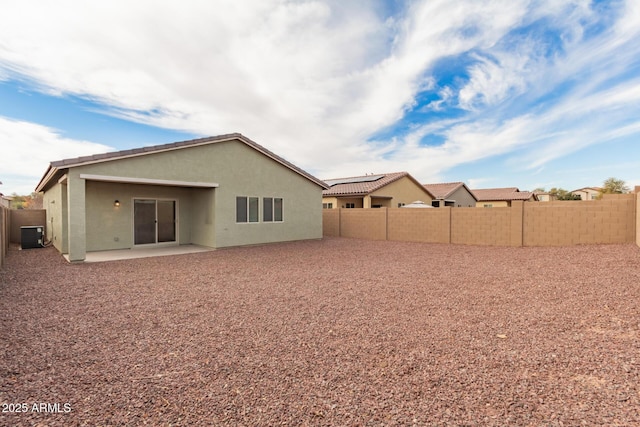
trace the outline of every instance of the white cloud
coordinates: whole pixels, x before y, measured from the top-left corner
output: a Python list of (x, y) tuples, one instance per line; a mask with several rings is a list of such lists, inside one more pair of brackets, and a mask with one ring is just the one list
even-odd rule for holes
[(7, 194), (17, 193), (22, 195), (29, 194), (34, 191), (38, 180), (45, 172), (51, 161), (112, 151), (108, 146), (87, 141), (81, 141), (65, 138), (56, 130), (32, 123), (8, 119), (0, 116), (0, 151), (2, 152), (0, 174), (0, 180), (4, 184), (0, 188), (0, 192)]
[[(463, 0), (436, 0), (409, 2), (399, 15), (387, 17), (378, 2), (340, 1), (233, 0), (178, 2), (112, 0), (108, 2), (44, 1), (5, 3), (0, 19), (0, 80), (14, 74), (34, 80), (53, 93), (68, 93), (90, 97), (109, 106), (108, 113), (148, 124), (206, 134), (241, 132), (322, 178), (372, 172), (407, 170), (422, 180), (434, 181), (452, 166), (515, 151), (535, 152), (537, 167), (559, 155), (564, 155), (615, 133), (604, 124), (611, 116), (627, 135), (638, 131), (627, 110), (638, 100), (634, 92), (624, 92), (625, 85), (610, 81), (636, 63), (639, 52), (640, 8), (631, 0), (604, 37), (585, 41), (585, 27), (599, 19), (587, 0), (493, 1)], [(368, 142), (375, 132), (397, 123), (415, 104), (419, 91), (438, 90), (441, 97), (423, 110), (441, 111), (456, 102), (468, 112), (464, 117), (417, 123), (405, 137)], [(512, 30), (545, 19), (559, 32), (562, 53), (548, 58), (535, 37), (523, 37), (510, 44), (503, 41)], [(468, 67), (469, 79), (456, 89), (436, 86), (431, 72), (438, 61), (464, 54), (475, 61)], [(528, 105), (562, 89), (568, 93), (538, 108), (512, 108), (522, 100)], [(441, 146), (421, 146), (421, 138), (432, 133), (445, 139)], [(41, 128), (49, 140), (65, 141), (53, 130)], [(0, 125), (16, 132), (18, 122), (2, 121)], [(21, 129), (29, 138), (37, 127), (24, 125)], [(64, 155), (45, 154), (47, 161)], [(605, 109), (608, 115), (593, 121)], [(94, 147), (81, 143), (79, 149)]]
[(527, 86), (527, 70), (531, 57), (527, 55), (501, 52), (496, 60), (475, 55), (477, 61), (469, 68), (470, 78), (468, 82), (459, 92), (458, 98), (460, 107), (466, 110), (475, 110), (482, 107), (496, 105), (508, 97), (522, 94)]

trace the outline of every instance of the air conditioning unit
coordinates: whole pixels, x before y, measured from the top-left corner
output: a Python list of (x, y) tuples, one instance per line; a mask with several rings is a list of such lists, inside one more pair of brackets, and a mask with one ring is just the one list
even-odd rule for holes
[(44, 247), (43, 232), (44, 234), (44, 226), (21, 226), (21, 248), (24, 249), (35, 248), (39, 248)]

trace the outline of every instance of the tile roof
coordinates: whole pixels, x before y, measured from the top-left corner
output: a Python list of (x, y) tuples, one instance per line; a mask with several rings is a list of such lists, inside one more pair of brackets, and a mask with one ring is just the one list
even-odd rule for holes
[(478, 201), (487, 201), (498, 200), (502, 201), (517, 200), (527, 200), (534, 196), (534, 193), (527, 191), (521, 191), (515, 187), (510, 187), (506, 188), (473, 189), (472, 191)]
[(449, 183), (444, 183), (426, 184), (422, 185), (437, 199), (444, 199), (452, 194), (461, 187), (466, 185), (462, 182), (453, 182)]
[(238, 140), (255, 149), (263, 154), (324, 188), (328, 188), (327, 184), (311, 175), (293, 164), (243, 135), (239, 133), (227, 134), (165, 144), (144, 147), (87, 156), (65, 159), (51, 162), (49, 167), (42, 178), (35, 191), (42, 191), (51, 177), (59, 170), (89, 164), (111, 161), (124, 158), (140, 156), (160, 152), (216, 143), (225, 141)]
[(577, 189), (572, 191), (572, 192), (576, 192), (583, 191), (591, 190), (599, 192), (603, 191), (601, 187), (582, 187), (584, 188)]
[(366, 195), (404, 177), (408, 177), (415, 182), (418, 186), (422, 186), (407, 172), (390, 173), (360, 176), (343, 178), (328, 180), (327, 184), (331, 184), (332, 180), (339, 183), (331, 186), (323, 191), (323, 196), (336, 196), (359, 195)]

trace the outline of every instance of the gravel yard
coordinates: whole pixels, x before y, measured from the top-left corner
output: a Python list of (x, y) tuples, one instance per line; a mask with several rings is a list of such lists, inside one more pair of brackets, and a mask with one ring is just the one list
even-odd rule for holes
[(67, 264), (53, 248), (9, 252), (5, 268), (0, 271), (0, 425), (172, 425), (295, 426), (526, 425), (640, 425), (640, 249), (634, 245), (602, 245), (550, 248), (502, 248), (326, 238), (322, 240), (220, 250), (198, 254), (74, 265)]

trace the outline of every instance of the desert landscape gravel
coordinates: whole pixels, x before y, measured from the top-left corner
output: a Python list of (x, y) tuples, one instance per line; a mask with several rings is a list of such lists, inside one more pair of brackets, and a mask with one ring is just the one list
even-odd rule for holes
[(228, 425), (239, 426), (506, 426), (640, 425), (640, 248), (632, 244), (540, 248), (485, 247), (326, 238), (321, 240), (219, 250), (198, 254), (70, 265), (52, 248), (19, 251), (13, 247), (0, 274), (0, 404), (0, 426)]

